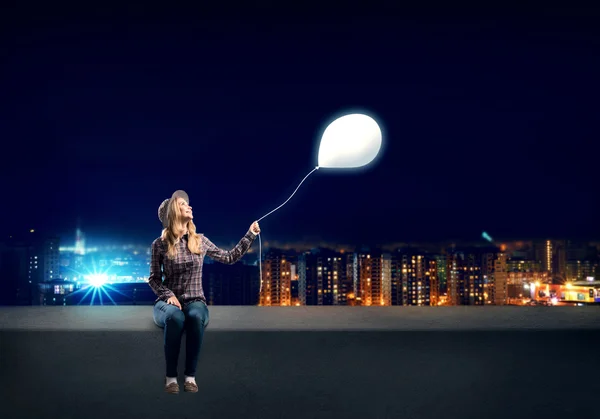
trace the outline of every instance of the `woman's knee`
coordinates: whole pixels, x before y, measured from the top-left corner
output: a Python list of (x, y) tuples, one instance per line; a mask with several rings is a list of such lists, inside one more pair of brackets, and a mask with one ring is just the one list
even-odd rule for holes
[(192, 322), (199, 325), (205, 326), (208, 324), (209, 320), (209, 315), (208, 311), (205, 307), (203, 308), (195, 308), (189, 311), (188, 316), (188, 321)]
[(177, 309), (179, 310), (174, 310), (171, 312), (167, 314), (166, 320), (166, 324), (181, 327), (183, 327), (185, 322), (185, 316), (184, 314), (181, 310)]

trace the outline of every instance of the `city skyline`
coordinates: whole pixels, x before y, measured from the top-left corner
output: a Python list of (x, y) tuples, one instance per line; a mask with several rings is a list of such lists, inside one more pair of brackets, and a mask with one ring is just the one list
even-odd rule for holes
[[(439, 306), (454, 305), (596, 304), (600, 299), (600, 247), (598, 243), (567, 240), (540, 240), (494, 243), (489, 235), (483, 234), (479, 243), (460, 243), (398, 244), (392, 247), (359, 245), (341, 249), (335, 246), (313, 246), (309, 248), (264, 246), (262, 250), (262, 288), (260, 284), (258, 248), (248, 253), (233, 267), (223, 265), (208, 258), (204, 259), (206, 277), (204, 281), (209, 304), (280, 306), (323, 305)], [(149, 246), (115, 242), (104, 246), (91, 245), (84, 231), (77, 230), (75, 243), (64, 242), (58, 237), (47, 237), (32, 229), (20, 237), (0, 240), (0, 266), (5, 274), (3, 285), (6, 292), (2, 297), (3, 304), (63, 305), (84, 304), (150, 304), (155, 297), (147, 283), (151, 254)]]

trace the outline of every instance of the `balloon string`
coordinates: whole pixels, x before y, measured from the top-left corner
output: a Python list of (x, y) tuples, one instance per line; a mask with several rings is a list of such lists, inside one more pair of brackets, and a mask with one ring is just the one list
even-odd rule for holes
[[(259, 242), (259, 278), (260, 282), (259, 289), (259, 306), (261, 303), (262, 285), (263, 281), (262, 276), (262, 252), (261, 233), (258, 234)], [(284, 203), (256, 221), (258, 222), (286, 204), (293, 196), (302, 184), (314, 171), (319, 169), (319, 166), (316, 166), (312, 171), (305, 176), (296, 189), (288, 199)]]
[(305, 177), (300, 183), (296, 189), (288, 199), (282, 204), (278, 207), (273, 210), (259, 219), (258, 218), (257, 222), (261, 220), (280, 208), (288, 202), (296, 192), (304, 181), (311, 175), (314, 171), (319, 169), (319, 166), (317, 166), (309, 173)]
[(262, 292), (262, 266), (261, 259), (262, 261), (261, 237), (260, 232), (258, 236), (259, 240), (259, 278), (260, 282), (259, 291), (259, 306), (260, 304), (260, 300)]

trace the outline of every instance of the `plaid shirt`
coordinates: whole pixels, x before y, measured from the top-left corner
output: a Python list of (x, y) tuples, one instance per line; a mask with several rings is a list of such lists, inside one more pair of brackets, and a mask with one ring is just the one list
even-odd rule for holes
[(256, 237), (250, 229), (235, 247), (229, 251), (220, 249), (207, 238), (201, 234), (202, 246), (202, 254), (194, 254), (187, 248), (188, 240), (185, 234), (177, 245), (177, 254), (175, 259), (168, 258), (166, 254), (168, 249), (168, 244), (159, 237), (152, 244), (152, 250), (150, 272), (148, 283), (158, 297), (155, 303), (161, 300), (166, 302), (169, 297), (176, 296), (183, 305), (200, 300), (206, 302), (202, 285), (202, 272), (204, 256), (207, 255), (214, 260), (226, 264), (233, 264), (240, 260), (249, 249)]

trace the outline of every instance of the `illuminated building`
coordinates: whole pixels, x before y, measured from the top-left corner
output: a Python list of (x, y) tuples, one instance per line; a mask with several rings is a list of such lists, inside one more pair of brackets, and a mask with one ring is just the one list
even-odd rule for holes
[(554, 281), (561, 282), (566, 279), (566, 269), (567, 253), (566, 242), (561, 240), (545, 240), (544, 242), (535, 244), (534, 248), (536, 260), (542, 263), (542, 269), (550, 274), (550, 276)]
[(368, 306), (373, 305), (373, 300), (376, 300), (378, 296), (379, 290), (377, 286), (373, 287), (371, 278), (372, 274), (371, 270), (372, 268), (372, 264), (371, 255), (361, 252), (358, 256), (358, 275), (359, 291), (358, 295), (360, 296), (361, 305)]
[(265, 259), (262, 265), (262, 289), (260, 293), (259, 306), (291, 306), (291, 281), (292, 275), (296, 276), (297, 263), (294, 256), (278, 249), (274, 249), (267, 252)]
[(580, 281), (585, 280), (588, 278), (595, 278), (598, 267), (598, 263), (587, 260), (582, 261), (580, 260), (572, 260), (567, 262), (566, 276), (566, 280), (571, 282), (574, 281)]
[(459, 266), (459, 256), (453, 253), (448, 255), (446, 259), (447, 265), (447, 303), (452, 306), (461, 305), (464, 298), (464, 286), (459, 275), (460, 264)]
[(443, 304), (440, 297), (440, 291), (438, 271), (438, 265), (436, 260), (428, 260), (428, 264), (427, 269), (426, 276), (429, 282), (430, 298), (429, 296), (430, 304), (428, 305), (435, 306)]
[(517, 258), (512, 258), (507, 261), (507, 268), (509, 272), (537, 273), (545, 272), (542, 267), (542, 263), (538, 261), (533, 260), (529, 260)]
[(392, 304), (392, 286), (391, 263), (391, 255), (387, 254), (381, 255), (381, 264), (382, 268), (381, 273), (382, 295), (380, 302), (380, 305), (389, 306)]
[(484, 305), (485, 301), (484, 283), (481, 266), (481, 253), (477, 250), (466, 250), (462, 251), (453, 251), (447, 258), (449, 276), (448, 283), (448, 297), (450, 305)]
[(346, 305), (354, 306), (359, 305), (361, 301), (360, 297), (358, 267), (358, 254), (354, 252), (343, 255), (343, 260), (345, 276), (345, 283)]
[(39, 284), (39, 288), (41, 300), (41, 305), (73, 305), (71, 301), (68, 300), (69, 295), (78, 290), (78, 286), (76, 283), (69, 281), (65, 281), (61, 279), (53, 279)]
[(438, 283), (438, 290), (440, 295), (447, 294), (447, 264), (446, 255), (435, 255), (434, 258), (436, 262), (436, 266)]
[(43, 250), (43, 281), (50, 281), (61, 277), (60, 272), (60, 257), (59, 246), (60, 242), (58, 237), (48, 238), (44, 243)]
[(388, 306), (392, 304), (392, 261), (391, 255), (382, 252), (378, 250), (371, 250), (363, 247), (357, 254), (357, 264), (356, 277), (354, 282), (358, 291), (356, 304), (366, 306), (378, 305), (379, 306)]
[(339, 256), (341, 263), (340, 265), (341, 273), (339, 284), (338, 300), (337, 300), (339, 305), (350, 305), (355, 304), (354, 298), (356, 294), (354, 276), (357, 275), (357, 264), (358, 266), (357, 255), (353, 252), (340, 252)]
[(494, 305), (504, 305), (507, 303), (508, 293), (507, 287), (508, 279), (508, 264), (507, 266), (508, 256), (506, 253), (499, 253), (494, 263), (494, 272), (492, 281), (493, 283), (493, 294), (491, 300)]
[(352, 268), (350, 266), (350, 277), (348, 263), (353, 266), (353, 255), (334, 251), (329, 249), (317, 248), (298, 256), (298, 299), (301, 305), (347, 305), (348, 295), (353, 295)]
[(543, 271), (541, 262), (529, 260), (512, 259), (507, 261), (507, 268), (508, 272), (507, 277), (507, 299), (509, 299), (513, 302), (530, 296), (529, 288), (530, 284), (537, 283), (546, 283), (550, 281), (549, 272)]
[(497, 252), (493, 252), (484, 252), (482, 256), (482, 262), (481, 266), (483, 283), (484, 291), (484, 304), (492, 304), (494, 293), (494, 277), (495, 261), (497, 256)]
[[(436, 260), (432, 258), (428, 259), (423, 252), (411, 249), (400, 249), (392, 258), (395, 272), (393, 280), (393, 284), (394, 296), (393, 300), (395, 304), (406, 306), (427, 306), (432, 305), (432, 292), (434, 297), (434, 304), (438, 304), (439, 296), (437, 274), (437, 265)], [(436, 289), (432, 291), (432, 284)]]
[(572, 305), (579, 304), (591, 304), (595, 305), (600, 304), (600, 283), (595, 281), (587, 283), (583, 282), (572, 283), (568, 282), (564, 284), (541, 284), (537, 285), (533, 294), (533, 298), (538, 302), (542, 302), (549, 305), (555, 305), (568, 304)]

